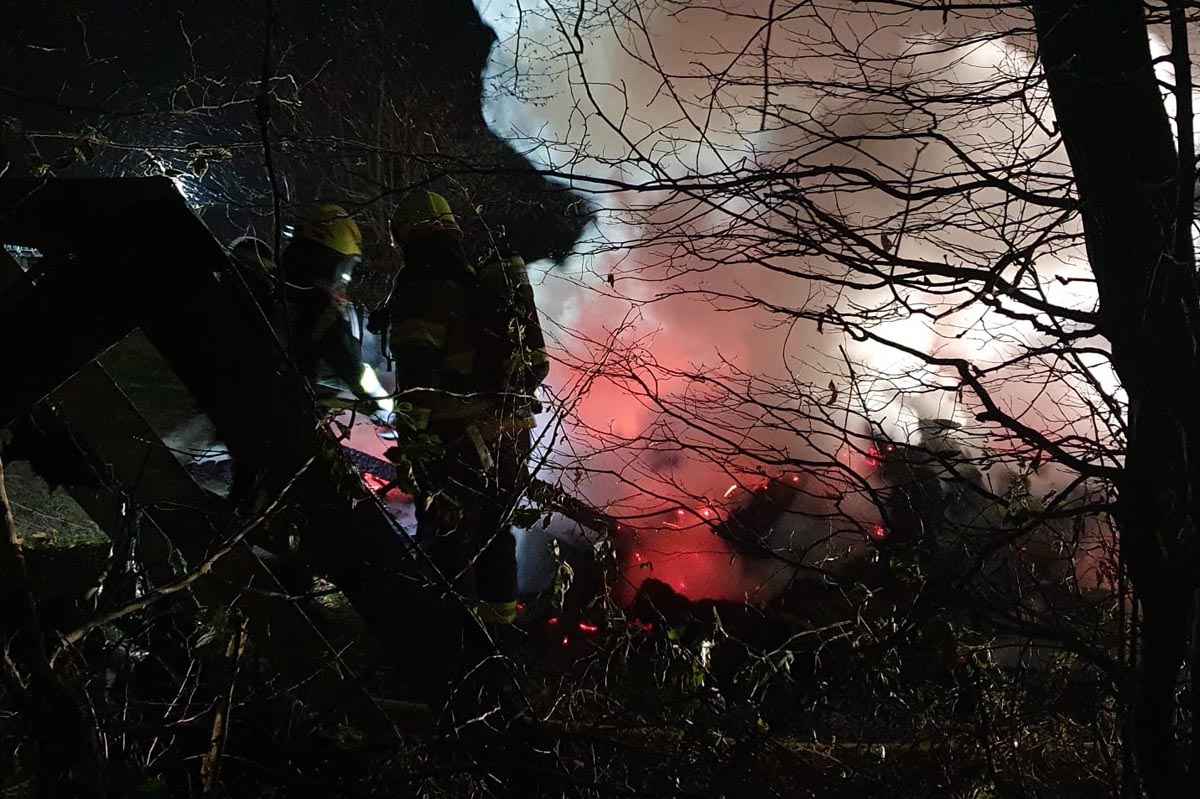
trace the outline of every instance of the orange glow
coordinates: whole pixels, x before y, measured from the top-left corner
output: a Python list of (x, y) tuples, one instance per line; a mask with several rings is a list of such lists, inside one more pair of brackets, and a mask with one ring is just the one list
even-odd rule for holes
[[(389, 485), (389, 482), (373, 474), (365, 473), (361, 475), (367, 487), (372, 493), (379, 494)], [(411, 496), (402, 491), (397, 486), (393, 485), (383, 494), (394, 500), (401, 502), (412, 502)]]

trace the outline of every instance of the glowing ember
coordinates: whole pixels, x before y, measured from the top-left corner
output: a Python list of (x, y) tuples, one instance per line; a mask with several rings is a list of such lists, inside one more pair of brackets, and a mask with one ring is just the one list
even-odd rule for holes
[(582, 632), (589, 633), (593, 633), (598, 632), (599, 628), (597, 625), (594, 625), (583, 622), (578, 623), (578, 627)]
[(880, 453), (877, 447), (871, 446), (869, 449), (868, 454), (865, 460), (866, 463), (869, 467), (874, 468), (878, 467), (880, 462), (879, 457)]
[(878, 541), (882, 541), (886, 539), (888, 535), (888, 531), (884, 526), (876, 524), (871, 529), (870, 534), (873, 539)]
[(378, 491), (386, 487), (389, 483), (373, 474), (367, 473), (363, 475), (363, 480), (372, 491)]
[(404, 492), (400, 490), (398, 486), (373, 474), (365, 473), (362, 476), (363, 481), (371, 492), (377, 494), (387, 496), (394, 500), (402, 502), (407, 501), (411, 501), (411, 497)]

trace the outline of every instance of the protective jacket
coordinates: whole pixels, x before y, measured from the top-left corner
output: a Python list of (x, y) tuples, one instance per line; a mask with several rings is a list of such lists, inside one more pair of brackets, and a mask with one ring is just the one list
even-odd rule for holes
[(491, 342), (487, 348), (492, 350), (499, 372), (496, 379), (503, 393), (501, 414), (524, 426), (533, 427), (533, 414), (542, 410), (535, 393), (549, 374), (549, 359), (526, 264), (519, 255), (488, 259), (479, 269), (479, 280), (482, 290), (482, 302), (489, 317), (486, 326)]
[(405, 392), (420, 427), (467, 420), (483, 429), (530, 429), (537, 409), (535, 391), (547, 376), (549, 363), (525, 263), (518, 257), (491, 260), (476, 270), (468, 260), (456, 235), (436, 231), (405, 246), (405, 266), (398, 276), (386, 309), (392, 321), (390, 345), (397, 364), (397, 389)]
[(285, 249), (281, 262), (285, 284), (288, 319), (288, 343), (297, 366), (306, 377), (315, 382), (326, 368), (351, 389), (359, 399), (367, 401), (373, 410), (377, 401), (361, 385), (363, 370), (361, 343), (353, 334), (349, 318), (350, 306), (335, 292), (348, 281), (345, 255), (308, 239), (296, 239)]

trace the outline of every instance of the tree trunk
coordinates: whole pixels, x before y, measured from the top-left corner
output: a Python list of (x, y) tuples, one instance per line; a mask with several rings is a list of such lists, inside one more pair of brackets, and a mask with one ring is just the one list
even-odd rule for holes
[(1175, 739), (1176, 685), (1188, 646), (1191, 597), (1196, 585), (1196, 500), (1200, 486), (1200, 423), (1197, 419), (1196, 291), (1190, 235), (1191, 211), (1179, 203), (1181, 166), (1153, 69), (1143, 8), (1138, 0), (1102, 0), (1088, 4), (1066, 0), (1032, 0), (1040, 52), (1058, 125), (1074, 172), (1088, 256), (1097, 283), (1101, 331), (1111, 344), (1113, 363), (1129, 398), (1129, 437), (1116, 517), (1123, 553), (1143, 608), (1143, 657), (1135, 678), (1134, 745), (1143, 782), (1151, 797), (1195, 795)]

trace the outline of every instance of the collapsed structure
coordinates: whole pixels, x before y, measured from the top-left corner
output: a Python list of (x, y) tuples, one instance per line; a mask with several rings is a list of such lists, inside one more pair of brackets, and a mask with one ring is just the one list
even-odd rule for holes
[[(126, 545), (129, 513), (141, 513), (138, 555), (156, 585), (181, 577), (171, 557), (181, 554), (187, 570), (204, 572), (192, 588), (204, 603), (236, 606), (247, 616), (253, 636), (284, 670), (299, 663), (289, 652), (322, 650), (305, 645), (318, 633), (302, 617), (245, 538), (263, 519), (240, 518), (233, 505), (197, 484), (95, 358), (139, 328), (214, 424), (236, 464), (252, 465), (264, 495), (277, 498), (271, 510), (292, 503), (303, 506), (304, 523), (298, 531), (299, 550), (309, 567), (343, 592), (420, 699), (439, 705), (449, 697), (455, 678), (471, 671), (493, 651), (486, 632), (363, 484), (341, 447), (318, 418), (311, 391), (292, 363), (219, 243), (187, 206), (168, 178), (0, 182), (0, 243), (37, 249), (44, 256), (29, 271), (0, 249), (0, 333), (7, 345), (1, 365), (0, 428), (31, 417), (42, 436), (38, 457), (68, 474), (87, 474), (67, 488), (117, 545)], [(322, 680), (296, 673), (328, 700), (356, 690), (329, 691), (341, 679), (335, 662), (328, 663)]]

